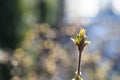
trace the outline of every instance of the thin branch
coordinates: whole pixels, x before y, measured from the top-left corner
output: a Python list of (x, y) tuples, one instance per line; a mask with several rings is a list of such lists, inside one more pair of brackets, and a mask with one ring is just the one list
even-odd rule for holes
[(85, 46), (84, 41), (84, 40), (83, 38), (80, 45), (78, 45), (79, 56), (78, 65), (78, 75), (82, 76), (80, 75), (81, 69), (81, 60), (82, 52)]

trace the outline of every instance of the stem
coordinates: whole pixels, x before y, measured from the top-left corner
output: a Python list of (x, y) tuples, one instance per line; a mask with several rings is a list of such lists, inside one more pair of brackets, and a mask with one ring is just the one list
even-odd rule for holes
[(78, 75), (80, 75), (81, 69), (81, 52), (78, 46), (79, 53), (79, 57), (78, 66)]
[(81, 42), (78, 46), (79, 55), (78, 66), (78, 75), (82, 76), (80, 75), (81, 69), (81, 58), (82, 52), (85, 46), (84, 41), (84, 40), (83, 38)]

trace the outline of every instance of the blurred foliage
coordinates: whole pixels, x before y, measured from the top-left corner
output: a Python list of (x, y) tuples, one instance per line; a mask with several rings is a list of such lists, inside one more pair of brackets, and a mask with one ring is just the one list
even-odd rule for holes
[(62, 20), (63, 22), (64, 10), (64, 0), (39, 0), (37, 4), (38, 4), (38, 10), (39, 8), (38, 12), (39, 16), (39, 20), (38, 21), (42, 23), (48, 23), (52, 25), (54, 25), (50, 27), (55, 27), (53, 26), (58, 27), (60, 27), (57, 25), (61, 24)]
[[(71, 35), (71, 34), (78, 31), (78, 27), (72, 26), (66, 27), (61, 27), (60, 32), (56, 29), (55, 28), (51, 28), (50, 25), (46, 24), (39, 24), (34, 27), (28, 30), (25, 34), (25, 36), (22, 42), (21, 46), (20, 46), (13, 51), (13, 55), (6, 55), (4, 51), (1, 53), (2, 57), (0, 57), (2, 63), (7, 63), (7, 65), (12, 65), (12, 68), (9, 70), (11, 75), (12, 75), (11, 80), (54, 80), (63, 79), (70, 80), (72, 79), (74, 75), (74, 71), (76, 70), (77, 59), (77, 54), (73, 54), (78, 52), (72, 47), (70, 47), (74, 45), (72, 44), (68, 45), (69, 41), (65, 44), (64, 45), (60, 39), (60, 38), (65, 39), (64, 37), (65, 36), (69, 36), (69, 40)], [(113, 63), (109, 60), (104, 61), (101, 65), (100, 63), (102, 59), (102, 56), (100, 52), (97, 52), (93, 55), (88, 54), (87, 50), (86, 49), (83, 53), (82, 58), (82, 75), (84, 79), (85, 80), (86, 78), (92, 80), (97, 80), (95, 79), (102, 80), (107, 80), (108, 78), (107, 76), (110, 70), (112, 70), (112, 67)], [(70, 29), (72, 29), (70, 33), (66, 31)], [(65, 29), (63, 30), (62, 28), (63, 28)], [(63, 32), (63, 34), (60, 33)], [(10, 68), (10, 67), (11, 66), (7, 67)]]
[(14, 52), (11, 62), (14, 67), (13, 68), (11, 72), (13, 76), (12, 80), (23, 80), (21, 79), (30, 80), (36, 80), (40, 79), (41, 80), (43, 79), (48, 80), (55, 77), (52, 77), (56, 74), (57, 75), (59, 71), (60, 68), (60, 71), (63, 67), (63, 69), (67, 68), (70, 64), (70, 59), (68, 54), (64, 48), (54, 39), (56, 39), (58, 34), (56, 34), (56, 30), (49, 28), (51, 27), (47, 24), (40, 25), (42, 24), (38, 25), (33, 29), (28, 30), (22, 43), (21, 47), (16, 49)]
[[(12, 2), (10, 1), (1, 0), (0, 7), (1, 11), (0, 20), (0, 26), (1, 24), (0, 31), (0, 47), (7, 49), (12, 49), (12, 50), (16, 48), (19, 44), (23, 38), (26, 31), (28, 29), (36, 24), (36, 22), (44, 23), (48, 23), (57, 27), (62, 20), (63, 19), (64, 9), (64, 5), (63, 0), (12, 0)], [(61, 6), (62, 4), (63, 6)]]

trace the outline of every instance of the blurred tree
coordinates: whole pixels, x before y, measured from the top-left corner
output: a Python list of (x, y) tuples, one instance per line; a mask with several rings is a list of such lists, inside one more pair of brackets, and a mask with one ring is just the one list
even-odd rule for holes
[(46, 18), (45, 20), (47, 13), (47, 5), (45, 1), (46, 0), (40, 0), (39, 2), (39, 6), (37, 7), (41, 10), (40, 11), (41, 16), (40, 19), (41, 17), (40, 22), (46, 22)]
[(6, 64), (0, 64), (0, 80), (10, 80), (11, 76), (10, 71), (10, 67)]
[(0, 11), (1, 9), (0, 14), (0, 47), (4, 48), (8, 48), (13, 49), (15, 48), (19, 40), (18, 38), (20, 37), (16, 34), (16, 32), (17, 24), (20, 19), (20, 16), (17, 15), (20, 15), (20, 12), (17, 6), (17, 1), (19, 0), (1, 0), (0, 3)]
[[(35, 18), (34, 13), (35, 9), (34, 8), (35, 4), (34, 6), (36, 0), (1, 0), (0, 3), (0, 11), (1, 9), (0, 14), (0, 48), (4, 48), (6, 51), (6, 49), (15, 50), (17, 46), (19, 46), (20, 43), (25, 33), (26, 29), (28, 29), (28, 27), (34, 26), (31, 24), (34, 24), (36, 20), (36, 16)], [(8, 65), (10, 65), (5, 63), (0, 63), (0, 80), (10, 80), (11, 76), (10, 72), (11, 70)]]
[(45, 23), (46, 22), (56, 27), (62, 22), (64, 14), (64, 0), (39, 0), (38, 6), (39, 12), (39, 22)]

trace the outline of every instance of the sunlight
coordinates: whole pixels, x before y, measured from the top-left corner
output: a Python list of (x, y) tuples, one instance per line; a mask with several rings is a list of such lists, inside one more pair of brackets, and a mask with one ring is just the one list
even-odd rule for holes
[(120, 15), (120, 0), (112, 0), (112, 4), (113, 8), (112, 9), (114, 13)]
[(80, 16), (83, 17), (94, 17), (98, 14), (99, 10), (99, 0), (70, 0), (72, 1), (66, 0), (66, 11), (69, 16), (73, 16), (77, 17), (75, 16), (80, 17)]

